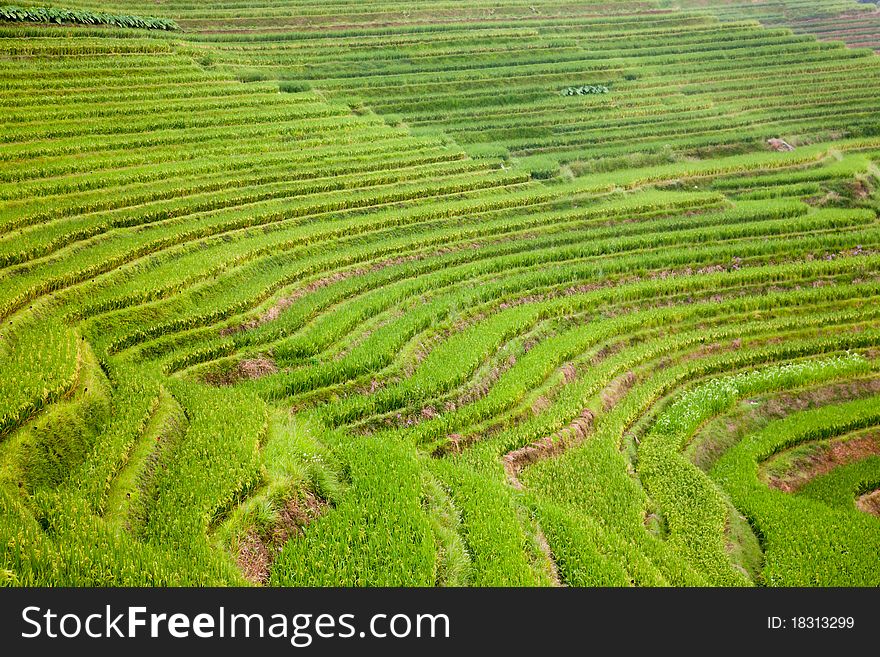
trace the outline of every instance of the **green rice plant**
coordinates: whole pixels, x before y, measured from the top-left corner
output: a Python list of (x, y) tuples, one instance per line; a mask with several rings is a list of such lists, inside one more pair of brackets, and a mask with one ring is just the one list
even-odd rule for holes
[(19, 323), (5, 333), (0, 348), (0, 359), (3, 375), (0, 379), (0, 437), (12, 429), (24, 423), (33, 415), (72, 390), (77, 381), (79, 366), (77, 334), (52, 318), (33, 317), (28, 321)]

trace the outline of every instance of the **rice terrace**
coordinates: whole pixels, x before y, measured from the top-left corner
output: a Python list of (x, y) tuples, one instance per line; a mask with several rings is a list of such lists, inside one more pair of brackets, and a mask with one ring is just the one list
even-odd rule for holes
[(71, 0), (57, 5), (0, 5), (0, 583), (15, 586), (879, 586), (880, 561), (880, 4), (853, 0), (324, 0)]

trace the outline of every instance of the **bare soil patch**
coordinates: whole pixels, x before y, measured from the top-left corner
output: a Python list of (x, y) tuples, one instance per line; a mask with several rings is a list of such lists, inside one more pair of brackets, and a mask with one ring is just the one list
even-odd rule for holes
[(868, 379), (834, 384), (810, 390), (779, 395), (770, 399), (761, 407), (761, 411), (771, 419), (781, 418), (791, 413), (834, 403), (846, 401), (880, 393), (880, 379)]
[(287, 502), (278, 514), (275, 524), (262, 533), (251, 530), (240, 540), (236, 561), (244, 576), (253, 583), (265, 584), (269, 578), (271, 566), (277, 555), (291, 538), (304, 534), (304, 528), (326, 510), (328, 504), (310, 493), (306, 493), (297, 498), (293, 498)]
[(541, 460), (559, 455), (566, 450), (583, 442), (592, 430), (594, 415), (589, 409), (585, 409), (567, 427), (553, 434), (542, 438), (524, 447), (510, 452), (502, 458), (503, 465), (509, 481), (517, 489), (523, 488), (518, 476), (526, 466)]
[(603, 410), (608, 411), (616, 405), (629, 391), (636, 382), (636, 377), (633, 371), (629, 371), (611, 382), (601, 393), (601, 398)]
[(779, 152), (789, 152), (795, 149), (792, 145), (781, 139), (777, 138), (771, 138), (766, 141), (770, 149)]
[(275, 362), (266, 355), (253, 358), (240, 360), (233, 366), (225, 370), (205, 374), (204, 379), (206, 383), (216, 386), (229, 386), (244, 380), (255, 380), (279, 371)]
[(860, 496), (856, 501), (857, 508), (862, 511), (880, 517), (880, 489)]
[(874, 455), (880, 454), (880, 432), (866, 436), (848, 440), (837, 440), (827, 446), (793, 462), (790, 469), (782, 475), (771, 477), (768, 482), (771, 487), (790, 493), (795, 492), (817, 477), (828, 473), (840, 466), (859, 461)]

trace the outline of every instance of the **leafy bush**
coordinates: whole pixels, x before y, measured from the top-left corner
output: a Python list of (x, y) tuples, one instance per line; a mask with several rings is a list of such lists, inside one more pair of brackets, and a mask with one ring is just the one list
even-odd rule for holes
[(604, 85), (585, 85), (577, 87), (568, 87), (562, 91), (562, 95), (567, 96), (599, 94), (605, 94), (609, 93), (609, 88)]
[(175, 21), (168, 19), (130, 15), (117, 15), (99, 12), (95, 13), (86, 11), (65, 9), (50, 7), (34, 7), (26, 8), (10, 5), (0, 6), (0, 20), (17, 22), (55, 23), (59, 24), (66, 23), (85, 25), (108, 25), (118, 27), (176, 31), (180, 29)]

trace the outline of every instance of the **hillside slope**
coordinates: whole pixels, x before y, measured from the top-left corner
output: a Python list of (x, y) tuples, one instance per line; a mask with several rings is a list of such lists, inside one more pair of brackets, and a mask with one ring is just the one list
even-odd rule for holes
[[(777, 29), (644, 3), (377, 4), (368, 12), (351, 12), (351, 3), (220, 5), (100, 2), (81, 8), (172, 17), (184, 31), (0, 24), (0, 368), (0, 579), (16, 585), (880, 585), (880, 519), (855, 504), (880, 486), (880, 470), (863, 433), (877, 426), (880, 271), (878, 56)], [(797, 493), (776, 489), (768, 472), (822, 456), (829, 442), (860, 447)]]

